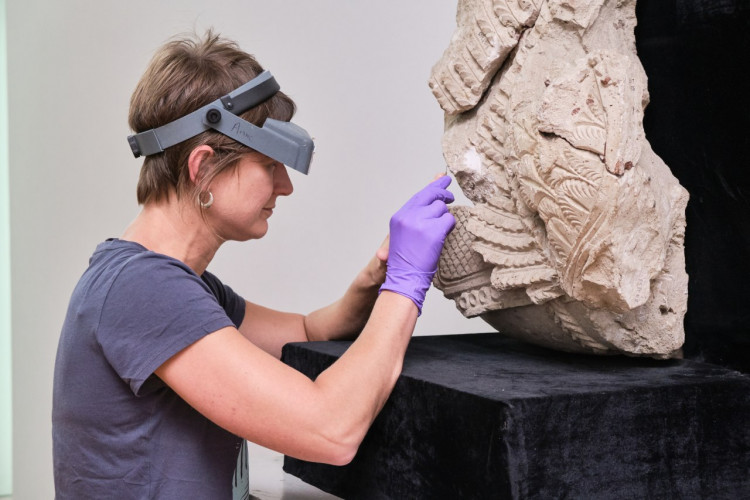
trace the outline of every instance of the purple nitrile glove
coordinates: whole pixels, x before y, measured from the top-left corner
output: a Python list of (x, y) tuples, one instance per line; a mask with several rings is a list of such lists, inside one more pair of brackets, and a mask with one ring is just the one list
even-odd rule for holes
[(445, 188), (451, 183), (451, 177), (443, 176), (433, 182), (413, 196), (390, 220), (390, 244), (385, 281), (379, 291), (387, 290), (401, 294), (409, 298), (416, 304), (420, 315), (426, 293), (431, 284), (443, 246), (446, 237), (455, 225), (455, 219), (445, 205), (454, 201), (453, 194)]

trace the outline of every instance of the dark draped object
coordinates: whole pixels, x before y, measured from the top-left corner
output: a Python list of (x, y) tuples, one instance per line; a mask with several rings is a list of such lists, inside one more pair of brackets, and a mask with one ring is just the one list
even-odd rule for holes
[(685, 319), (686, 339), (684, 352), (689, 358), (719, 364), (750, 373), (750, 79), (750, 0), (638, 0), (636, 11), (638, 22), (635, 33), (637, 50), (647, 75), (651, 100), (645, 111), (644, 126), (647, 138), (653, 149), (665, 162), (691, 195), (686, 214), (687, 226), (685, 243), (686, 263), (689, 280), (688, 312)]

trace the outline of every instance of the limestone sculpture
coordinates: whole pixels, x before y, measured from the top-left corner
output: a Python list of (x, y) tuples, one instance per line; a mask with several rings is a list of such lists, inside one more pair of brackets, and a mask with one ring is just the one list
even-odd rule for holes
[(678, 357), (684, 338), (683, 321), (687, 305), (687, 278), (684, 262), (685, 209), (689, 195), (647, 143), (642, 126), (643, 112), (648, 102), (647, 79), (635, 50), (635, 0), (458, 0), (457, 30), (442, 58), (433, 68), (429, 85), (445, 113), (444, 158), (462, 190), (475, 205), (453, 209), (458, 223), (446, 242), (435, 283), (466, 317), (480, 316), (499, 331), (544, 346), (566, 351), (605, 354), (615, 353), (660, 358)]

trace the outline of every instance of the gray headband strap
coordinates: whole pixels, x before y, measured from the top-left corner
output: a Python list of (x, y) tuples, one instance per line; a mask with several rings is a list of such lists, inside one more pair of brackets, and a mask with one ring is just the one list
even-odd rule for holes
[(191, 138), (207, 130), (213, 129), (241, 143), (294, 169), (307, 174), (314, 148), (313, 141), (304, 129), (291, 123), (268, 119), (261, 128), (236, 116), (272, 97), (280, 88), (269, 71), (264, 71), (259, 75), (230, 93), (180, 118), (160, 127), (129, 136), (128, 141), (135, 157), (157, 154), (172, 146)]

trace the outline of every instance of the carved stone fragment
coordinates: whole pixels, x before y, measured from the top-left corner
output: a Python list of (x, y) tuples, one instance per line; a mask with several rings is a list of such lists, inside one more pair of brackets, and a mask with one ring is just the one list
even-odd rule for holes
[(432, 73), (429, 85), (446, 114), (443, 150), (448, 166), (473, 206), (454, 208), (458, 224), (446, 242), (435, 283), (465, 316), (480, 316), (502, 333), (560, 350), (606, 354), (622, 353), (663, 358), (677, 356), (684, 339), (683, 320), (687, 305), (687, 283), (683, 245), (688, 194), (649, 145), (642, 128), (643, 111), (648, 102), (647, 79), (635, 50), (635, 0), (458, 0), (457, 31)]

